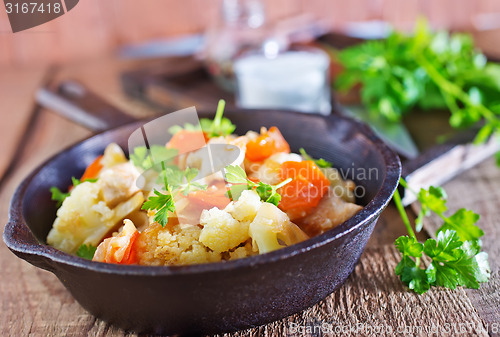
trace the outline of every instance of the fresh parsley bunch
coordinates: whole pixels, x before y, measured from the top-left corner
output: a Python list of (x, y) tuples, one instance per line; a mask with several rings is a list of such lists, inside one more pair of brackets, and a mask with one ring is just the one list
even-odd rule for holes
[(432, 33), (424, 20), (420, 20), (417, 24), (414, 36), (410, 36), (394, 31), (384, 40), (370, 41), (342, 50), (336, 54), (345, 71), (337, 77), (335, 84), (339, 90), (347, 90), (361, 82), (361, 99), (374, 115), (382, 117), (389, 121), (400, 121), (404, 114), (416, 107), (424, 110), (431, 109), (448, 109), (451, 113), (449, 121), (452, 127), (462, 128), (471, 126), (482, 120), (484, 124), (476, 136), (475, 143), (482, 143), (500, 128), (500, 64), (487, 62), (486, 57), (475, 49), (472, 38), (465, 34), (449, 34), (445, 32)]
[[(437, 239), (427, 239), (424, 244), (418, 241), (402, 204), (400, 196), (397, 190), (394, 196), (394, 200), (410, 236), (401, 236), (395, 242), (396, 248), (402, 253), (402, 258), (395, 270), (401, 281), (414, 291), (420, 294), (425, 293), (432, 286), (439, 286), (454, 289), (458, 286), (464, 286), (470, 288), (479, 288), (479, 282), (487, 282), (490, 276), (490, 271), (487, 252), (480, 252), (481, 246), (480, 238), (485, 234), (476, 224), (480, 216), (470, 210), (460, 209), (450, 216), (443, 215), (447, 211), (446, 200), (446, 193), (441, 187), (431, 187), (427, 190), (421, 189), (417, 195), (422, 207), (416, 222), (416, 230), (419, 231), (422, 227), (422, 219), (432, 212), (436, 214), (443, 220), (443, 225), (437, 230)], [(405, 181), (401, 179), (400, 184), (411, 192)], [(424, 258), (429, 262), (426, 267), (421, 267)]]

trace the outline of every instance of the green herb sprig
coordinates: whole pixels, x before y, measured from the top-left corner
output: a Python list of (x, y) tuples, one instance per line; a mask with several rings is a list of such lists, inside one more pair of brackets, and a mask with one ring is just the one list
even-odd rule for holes
[[(406, 227), (409, 235), (399, 237), (395, 242), (396, 248), (402, 253), (402, 258), (395, 270), (401, 281), (414, 291), (420, 294), (425, 293), (432, 286), (439, 286), (454, 289), (458, 286), (464, 286), (470, 288), (478, 288), (480, 282), (487, 282), (490, 276), (490, 269), (486, 252), (480, 252), (481, 246), (480, 237), (484, 235), (483, 231), (475, 224), (480, 216), (469, 210), (461, 209), (448, 217), (443, 214), (447, 211), (446, 200), (446, 194), (442, 188), (431, 187), (427, 190), (421, 189), (416, 195), (422, 207), (416, 222), (416, 228), (420, 230), (423, 218), (432, 212), (436, 214), (443, 220), (443, 225), (436, 231), (437, 239), (428, 239), (422, 244), (417, 239), (403, 205), (398, 190), (394, 196), (394, 201)], [(421, 266), (421, 260), (425, 256), (431, 261), (426, 268)], [(405, 181), (401, 178), (400, 183), (407, 191), (412, 192)]]
[(76, 252), (76, 255), (80, 257), (88, 260), (92, 260), (94, 255), (97, 248), (97, 247), (94, 246), (89, 244), (84, 244), (80, 246)]
[(243, 169), (237, 165), (230, 165), (225, 168), (225, 177), (227, 182), (235, 185), (231, 186), (230, 191), (229, 191), (231, 199), (237, 200), (243, 190), (251, 189), (255, 189), (262, 201), (274, 204), (274, 205), (278, 206), (282, 196), (276, 191), (288, 183), (293, 179), (289, 178), (276, 185), (272, 185), (261, 182), (256, 183), (250, 180)]
[(194, 131), (198, 131), (200, 130), (206, 133), (209, 138), (231, 135), (237, 127), (227, 118), (223, 117), (225, 106), (225, 100), (220, 99), (218, 103), (216, 114), (213, 120), (212, 119), (204, 118), (200, 119), (200, 125), (194, 125), (190, 123), (186, 123), (182, 126), (177, 125), (169, 128), (169, 132), (172, 134), (176, 134), (182, 130)]
[(318, 167), (323, 168), (330, 168), (334, 165), (330, 162), (329, 162), (322, 158), (316, 159), (312, 158), (309, 154), (308, 155), (304, 148), (300, 148), (299, 151), (302, 156), (305, 160), (309, 160), (314, 162)]
[(389, 121), (399, 121), (410, 110), (417, 107), (423, 110), (432, 109), (448, 109), (451, 113), (449, 121), (452, 127), (461, 128), (472, 126), (482, 120), (484, 123), (474, 140), (476, 144), (485, 142), (491, 135), (500, 130), (500, 65), (486, 61), (486, 56), (475, 50), (472, 38), (465, 34), (449, 34), (445, 32), (432, 33), (424, 20), (419, 20), (414, 35), (410, 36), (394, 31), (384, 40), (366, 42), (340, 51), (335, 54), (345, 70), (336, 79), (335, 86), (341, 90), (348, 90), (358, 83), (362, 83), (361, 92), (362, 101), (376, 117), (382, 117)]
[(175, 207), (173, 198), (177, 192), (186, 195), (193, 191), (200, 190), (205, 190), (208, 186), (197, 182), (192, 182), (198, 173), (198, 170), (194, 168), (187, 168), (183, 171), (177, 168), (169, 167), (167, 169), (162, 161), (162, 175), (165, 191), (164, 193), (156, 189), (153, 190), (154, 195), (149, 197), (147, 201), (142, 206), (142, 210), (157, 210), (153, 219), (164, 227), (165, 227), (168, 222), (169, 215), (175, 211)]
[(155, 163), (169, 160), (174, 158), (179, 152), (175, 149), (171, 148), (167, 148), (164, 146), (154, 144), (156, 145), (151, 145), (149, 149), (145, 146), (141, 146), (135, 147), (133, 153), (130, 154), (130, 159), (135, 166), (144, 170), (149, 170), (147, 169), (158, 167)]
[(200, 124), (202, 129), (210, 138), (214, 137), (225, 136), (232, 134), (237, 127), (227, 118), (223, 117), (225, 106), (225, 100), (219, 100), (215, 118), (212, 120), (205, 118), (200, 119)]
[[(50, 188), (51, 195), (51, 199), (55, 201), (57, 201), (57, 207), (59, 208), (67, 197), (70, 196), (71, 192), (69, 191), (65, 193), (61, 191), (58, 187), (54, 186)], [(81, 180), (74, 177), (72, 177), (72, 184), (73, 188), (81, 184), (82, 182)], [(85, 182), (89, 182), (93, 183), (97, 181), (98, 180), (97, 178), (93, 179), (84, 179)]]

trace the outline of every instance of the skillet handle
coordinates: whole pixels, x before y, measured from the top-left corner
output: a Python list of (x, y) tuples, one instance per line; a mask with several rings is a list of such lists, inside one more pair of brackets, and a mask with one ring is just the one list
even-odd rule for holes
[(44, 248), (37, 240), (27, 225), (21, 222), (13, 221), (9, 221), (4, 228), (3, 239), (7, 247), (17, 256), (35, 266), (54, 273), (55, 267), (45, 255)]
[(100, 132), (133, 122), (137, 120), (133, 117), (116, 108), (105, 101), (97, 95), (88, 90), (84, 85), (76, 81), (70, 80), (62, 82), (56, 90), (46, 87), (40, 88), (36, 93), (36, 100), (39, 105), (45, 108), (52, 110), (69, 119), (95, 132)]

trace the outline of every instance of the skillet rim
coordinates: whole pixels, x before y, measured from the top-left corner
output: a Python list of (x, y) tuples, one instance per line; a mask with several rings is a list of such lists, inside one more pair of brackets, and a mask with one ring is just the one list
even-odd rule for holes
[[(308, 118), (323, 119), (327, 124), (329, 119), (340, 119), (345, 121), (371, 141), (376, 150), (381, 154), (386, 168), (386, 173), (379, 190), (366, 206), (352, 217), (333, 229), (304, 241), (269, 253), (229, 261), (189, 265), (158, 266), (122, 265), (90, 261), (64, 252), (39, 241), (34, 235), (23, 216), (23, 204), (26, 191), (36, 175), (51, 162), (75, 148), (95, 137), (104, 137), (122, 132), (133, 125), (144, 123), (147, 119), (141, 120), (123, 125), (100, 133), (94, 134), (76, 142), (53, 155), (40, 164), (20, 183), (12, 197), (9, 210), (9, 219), (4, 230), (3, 239), (7, 247), (15, 253), (27, 254), (40, 259), (49, 264), (47, 269), (57, 274), (56, 270), (63, 265), (106, 274), (145, 276), (169, 276), (198, 274), (227, 271), (231, 270), (257, 267), (261, 265), (275, 263), (315, 249), (328, 244), (361, 227), (369, 224), (377, 218), (390, 201), (398, 185), (401, 172), (401, 162), (398, 156), (365, 124), (354, 119), (336, 114), (325, 116), (310, 114)], [(259, 109), (266, 111), (278, 111), (284, 113), (305, 116), (304, 113), (283, 110)], [(227, 114), (251, 113), (251, 111), (234, 109), (228, 109)], [(14, 232), (23, 230), (29, 232), (17, 234), (23, 240), (17, 241)], [(30, 235), (37, 244), (32, 244), (26, 240), (26, 235)]]

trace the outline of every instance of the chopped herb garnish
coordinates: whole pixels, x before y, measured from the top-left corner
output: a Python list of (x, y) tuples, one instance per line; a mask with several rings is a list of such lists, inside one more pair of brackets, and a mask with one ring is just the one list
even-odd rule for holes
[(76, 255), (80, 257), (85, 259), (92, 260), (94, 255), (97, 248), (97, 247), (94, 246), (89, 244), (84, 244), (80, 246), (76, 252)]
[(56, 188), (55, 186), (50, 188), (50, 191), (52, 195), (51, 198), (52, 200), (57, 201), (57, 207), (59, 208), (62, 204), (65, 199), (70, 195), (70, 192), (64, 193), (57, 187)]
[(299, 151), (302, 156), (305, 160), (309, 160), (314, 162), (318, 167), (323, 168), (328, 168), (332, 167), (332, 163), (327, 161), (326, 160), (322, 158), (316, 159), (312, 158), (309, 154), (308, 155), (304, 148), (300, 148)]
[(214, 119), (212, 120), (203, 117), (200, 121), (201, 128), (210, 138), (214, 137), (225, 136), (229, 135), (233, 133), (236, 127), (228, 118), (223, 117), (224, 110), (225, 106), (225, 101), (221, 99), (218, 104), (217, 111)]
[(173, 126), (168, 129), (169, 133), (173, 135), (183, 130), (192, 131), (201, 131), (201, 126), (199, 125), (194, 125), (190, 123), (185, 123), (184, 126), (176, 125)]
[(160, 145), (152, 145), (149, 150), (145, 146), (141, 146), (134, 148), (134, 152), (130, 154), (130, 159), (135, 166), (144, 170), (147, 170), (153, 167), (158, 167), (154, 164), (156, 164), (163, 161), (167, 161), (173, 158), (177, 155), (178, 151), (175, 149), (170, 149)]
[(153, 192), (157, 196), (150, 196), (148, 200), (143, 204), (142, 209), (145, 210), (155, 210), (157, 211), (153, 219), (160, 224), (161, 224), (164, 228), (168, 221), (168, 212), (174, 212), (175, 210), (174, 202), (172, 196), (168, 190), (167, 193), (163, 193), (155, 189)]
[(217, 111), (214, 119), (202, 118), (199, 125), (194, 125), (190, 123), (185, 123), (184, 126), (176, 125), (169, 128), (169, 132), (173, 135), (183, 130), (192, 131), (202, 131), (210, 138), (229, 135), (233, 133), (236, 127), (228, 118), (223, 117), (224, 110), (225, 106), (225, 101), (221, 99), (218, 104)]
[[(67, 197), (72, 193), (68, 191), (67, 193), (62, 192), (59, 188), (54, 186), (50, 188), (51, 195), (51, 199), (55, 201), (57, 201), (57, 207), (59, 208)], [(74, 177), (72, 177), (72, 186), (75, 187), (81, 184), (83, 182), (82, 181)], [(98, 180), (97, 178), (91, 179), (90, 178), (83, 181), (88, 182), (94, 183)]]
[(162, 172), (161, 176), (165, 187), (165, 193), (162, 192), (156, 189), (152, 190), (155, 196), (150, 196), (147, 201), (143, 204), (142, 209), (145, 210), (156, 210), (156, 213), (153, 219), (164, 227), (168, 223), (169, 213), (173, 213), (175, 211), (175, 207), (173, 197), (177, 193), (182, 193), (183, 195), (187, 195), (193, 191), (207, 189), (206, 185), (197, 182), (193, 182), (194, 178), (198, 175), (198, 170), (194, 168), (187, 168), (183, 171), (174, 167), (168, 167), (167, 169), (162, 161)]
[(255, 189), (262, 201), (278, 205), (281, 199), (281, 195), (276, 191), (288, 183), (293, 179), (289, 178), (277, 185), (272, 185), (261, 182), (256, 183), (247, 178), (245, 171), (240, 166), (234, 165), (230, 165), (225, 168), (225, 175), (226, 181), (232, 184), (237, 184), (230, 187), (229, 195), (232, 200), (237, 200), (241, 194), (242, 191), (248, 189)]

